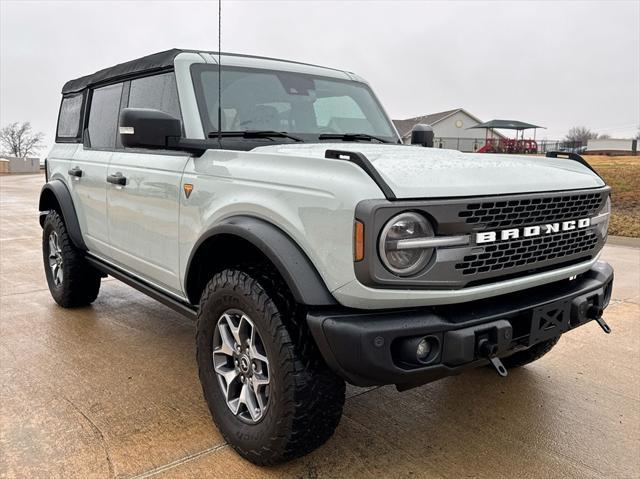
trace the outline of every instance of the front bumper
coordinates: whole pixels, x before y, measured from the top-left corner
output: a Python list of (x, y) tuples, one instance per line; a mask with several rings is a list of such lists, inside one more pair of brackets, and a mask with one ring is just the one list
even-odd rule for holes
[[(503, 357), (560, 335), (567, 331), (599, 317), (609, 303), (613, 280), (613, 269), (605, 262), (596, 262), (588, 271), (571, 280), (565, 280), (497, 297), (459, 304), (416, 309), (367, 311), (347, 309), (310, 311), (307, 316), (309, 327), (326, 362), (332, 369), (350, 383), (361, 386), (388, 384), (396, 384), (400, 388), (412, 387), (489, 363), (483, 342), (491, 345), (491, 354)], [(431, 348), (429, 355), (421, 362), (406, 354), (423, 338), (427, 338)]]

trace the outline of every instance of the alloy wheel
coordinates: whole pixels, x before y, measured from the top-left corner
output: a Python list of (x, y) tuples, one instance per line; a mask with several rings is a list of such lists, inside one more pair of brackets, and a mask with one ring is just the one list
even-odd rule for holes
[(216, 375), (227, 405), (233, 414), (246, 423), (255, 424), (263, 418), (269, 404), (269, 363), (261, 336), (251, 319), (240, 310), (230, 309), (222, 314), (217, 323), (213, 340), (213, 364)]
[(62, 251), (59, 244), (59, 239), (57, 233), (54, 231), (49, 234), (49, 264), (55, 286), (60, 286), (63, 281), (63, 262)]

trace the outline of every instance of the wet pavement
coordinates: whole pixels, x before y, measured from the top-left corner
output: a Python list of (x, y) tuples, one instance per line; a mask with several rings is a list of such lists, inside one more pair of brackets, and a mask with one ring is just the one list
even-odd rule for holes
[(37, 197), (44, 179), (41, 175), (0, 176), (0, 477), (19, 478), (59, 477), (64, 478), (228, 477), (247, 478), (276, 477), (306, 478), (343, 477), (525, 478), (529, 477), (640, 478), (640, 249), (637, 241), (606, 245), (602, 258), (614, 264), (616, 275), (612, 304), (604, 315), (614, 332), (606, 336), (594, 322), (565, 335), (552, 352), (534, 364), (511, 372), (504, 380), (487, 367), (401, 393), (391, 387), (367, 389), (349, 388), (344, 416), (332, 440), (310, 455), (280, 467), (258, 468), (241, 459), (223, 440), (212, 422), (202, 396), (194, 358), (194, 326), (191, 321), (113, 279), (103, 280), (100, 296), (91, 307), (67, 311), (56, 306), (48, 293), (42, 269), (41, 230), (37, 221)]

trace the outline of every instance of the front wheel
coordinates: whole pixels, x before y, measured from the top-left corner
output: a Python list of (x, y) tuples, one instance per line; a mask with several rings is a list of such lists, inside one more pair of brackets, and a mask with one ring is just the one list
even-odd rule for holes
[(203, 392), (214, 421), (229, 444), (243, 457), (258, 465), (276, 464), (301, 456), (320, 446), (332, 435), (340, 420), (345, 397), (345, 383), (328, 369), (320, 359), (310, 336), (301, 333), (306, 324), (295, 325), (293, 309), (283, 286), (264, 275), (229, 269), (217, 274), (207, 285), (201, 298), (197, 329), (197, 359)]

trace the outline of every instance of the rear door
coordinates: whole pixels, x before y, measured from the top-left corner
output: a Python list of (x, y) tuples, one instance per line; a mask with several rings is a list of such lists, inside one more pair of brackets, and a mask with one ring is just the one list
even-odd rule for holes
[[(189, 158), (188, 154), (180, 152), (137, 149), (125, 149), (119, 146), (111, 159), (107, 174), (110, 178), (123, 184), (110, 183), (107, 187), (108, 222), (111, 256), (115, 263), (156, 285), (182, 297), (179, 279), (178, 244), (178, 221), (182, 174)], [(122, 104), (130, 107), (157, 109), (181, 118), (174, 72), (167, 72), (161, 74), (132, 80), (125, 88), (126, 99)]]
[(107, 221), (107, 187), (106, 178), (109, 163), (116, 145), (116, 135), (117, 121), (123, 90), (123, 82), (94, 89), (88, 95), (88, 118), (85, 130), (83, 143), (76, 151), (69, 165), (68, 180), (83, 237), (89, 251), (103, 257), (110, 257)]

